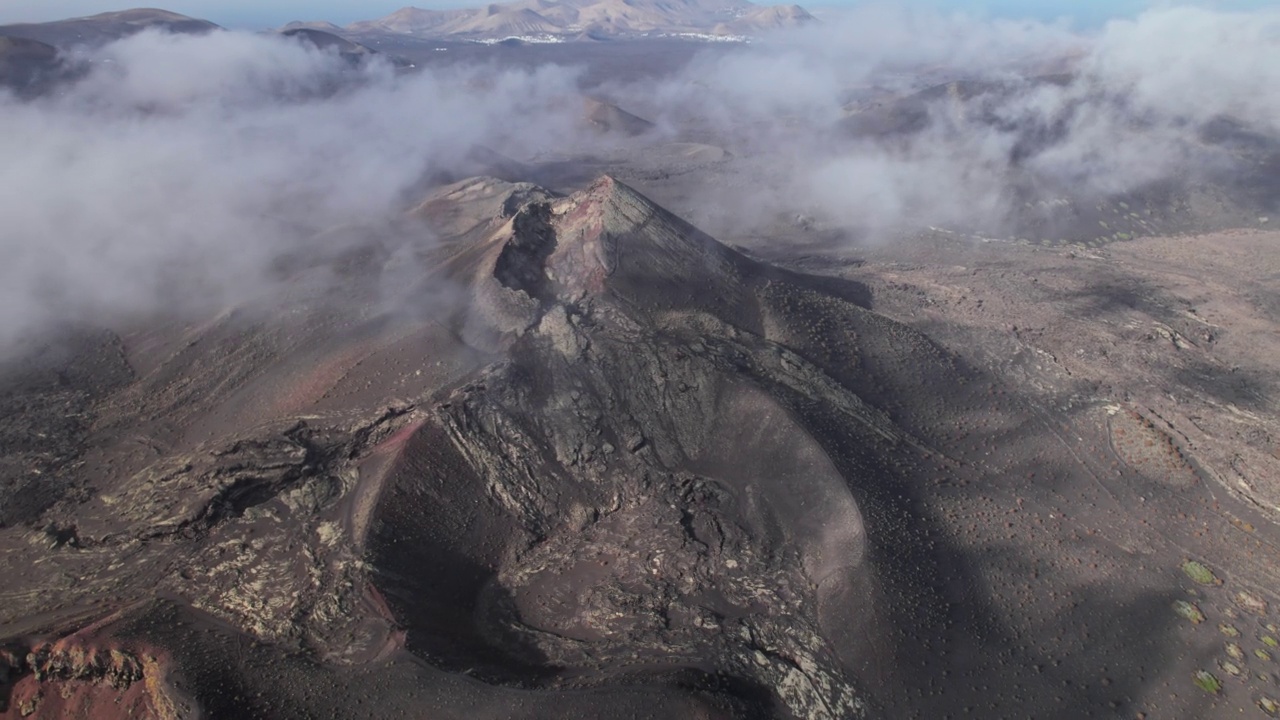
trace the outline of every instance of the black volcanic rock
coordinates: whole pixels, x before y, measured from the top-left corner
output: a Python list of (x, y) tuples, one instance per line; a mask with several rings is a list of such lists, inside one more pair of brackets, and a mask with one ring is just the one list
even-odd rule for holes
[[(875, 692), (857, 670), (880, 652), (857, 638), (877, 634), (878, 570), (854, 488), (892, 473), (885, 458), (925, 457), (912, 436), (859, 395), (840, 359), (858, 355), (860, 365), (929, 343), (865, 310), (858, 286), (806, 278), (758, 262), (730, 249), (609, 177), (569, 197), (482, 177), (445, 187), (417, 209), (398, 237), (373, 240), (363, 257), (334, 260), (340, 288), (297, 297), (287, 319), (232, 313), (196, 326), (149, 323), (109, 345), (127, 369), (73, 396), (85, 425), (41, 429), (67, 446), (41, 473), (60, 481), (41, 503), (12, 505), (0, 534), (0, 572), (19, 581), (0, 608), (0, 637), (74, 625), (84, 604), (158, 609), (148, 598), (190, 605), (271, 646), (309, 648), (318, 678), (406, 651), (435, 669), (545, 693), (590, 687), (600, 708), (629, 701), (626, 688), (645, 687), (654, 699), (639, 717), (723, 711), (739, 716), (859, 717), (870, 711)], [(441, 241), (417, 252), (422, 291), (402, 287), (405, 304), (428, 303), (431, 312), (391, 322), (375, 313), (384, 264), (413, 247), (413, 222), (426, 222)], [(212, 646), (179, 646), (164, 630), (141, 633), (190, 677)], [(22, 406), (51, 402), (39, 378), (13, 375), (11, 395)], [(82, 579), (60, 592), (64, 610), (37, 616), (35, 601), (64, 572)], [(16, 472), (33, 462), (9, 444), (5, 461)], [(306, 708), (339, 707), (348, 700), (323, 692)], [(23, 573), (34, 552), (58, 571)], [(791, 330), (813, 322), (837, 324), (806, 338)], [(27, 528), (39, 528), (40, 549), (9, 551), (29, 542)], [(437, 679), (426, 683), (444, 704), (452, 691)], [(897, 376), (871, 373), (864, 380), (882, 387)], [(901, 337), (892, 345), (874, 340), (889, 328)], [(456, 288), (444, 299), (429, 292), (443, 283)]]
[[(479, 244), (485, 253), (466, 265), (477, 312), (509, 341), (508, 361), (450, 395), (426, 416), (388, 472), (382, 503), (374, 512), (371, 541), (376, 583), (409, 631), (409, 650), (448, 669), (464, 668), (493, 682), (555, 687), (550, 678), (571, 669), (578, 686), (624, 681), (658, 683), (681, 671), (715, 672), (767, 690), (788, 714), (854, 718), (867, 710), (867, 698), (840, 659), (860, 652), (826, 636), (833, 629), (859, 626), (859, 617), (830, 609), (830, 598), (869, 592), (865, 532), (857, 505), (797, 399), (824, 398), (867, 451), (910, 448), (911, 440), (882, 415), (802, 358), (768, 342), (769, 328), (788, 312), (782, 298), (806, 292), (796, 279), (732, 251), (609, 177), (568, 198), (530, 197)], [(447, 191), (460, 203), (491, 195), (492, 181), (470, 181)], [(866, 312), (848, 300), (833, 297), (848, 313)], [(450, 202), (442, 198), (433, 211), (444, 214)], [(435, 526), (415, 518), (441, 517)], [(447, 508), (468, 508), (453, 518)]]
[[(341, 249), (280, 262), (287, 298), (192, 320), (152, 315), (103, 333), (81, 330), (39, 354), (0, 367), (0, 512), (0, 650), (13, 708), (35, 717), (61, 717), (68, 706), (104, 718), (201, 714), (214, 717), (445, 717), (828, 718), (941, 716), (956, 706), (991, 709), (995, 716), (1104, 717), (1158, 674), (1191, 684), (1192, 669), (1154, 663), (1192, 631), (1221, 649), (1219, 628), (1182, 618), (1272, 611), (1276, 599), (1232, 573), (1238, 566), (1272, 579), (1276, 564), (1264, 545), (1212, 545), (1213, 576), (1231, 584), (1181, 588), (1187, 546), (1203, 541), (1202, 514), (1234, 501), (1211, 492), (1161, 425), (1094, 398), (1044, 353), (1001, 354), (1009, 379), (968, 366), (921, 332), (870, 308), (873, 298), (936, 332), (969, 337), (969, 325), (935, 326), (939, 305), (981, 320), (988, 310), (961, 297), (980, 290), (998, 306), (1013, 281), (1035, 288), (1025, 312), (1050, 312), (1040, 293), (1071, 272), (1117, 279), (1124, 266), (1083, 266), (1063, 253), (1030, 252), (1055, 269), (1024, 280), (1001, 268), (888, 266), (874, 296), (861, 282), (789, 272), (726, 246), (609, 176), (569, 195), (481, 176), (438, 188), (406, 215), (384, 226), (335, 228), (314, 245)], [(1160, 315), (1171, 353), (1195, 360), (1203, 321), (1116, 279), (1120, 318), (1140, 307)], [(1182, 458), (1174, 489), (1158, 492), (1166, 464), (1147, 480), (1107, 468), (1106, 442), (1137, 434), (1124, 451)], [(1150, 358), (1156, 344), (1141, 322), (1104, 322), (1108, 352)], [(972, 356), (1042, 334), (1019, 318)], [(1098, 694), (1063, 693), (1106, 668)], [(1272, 538), (1260, 515), (1249, 515), (1249, 537)], [(902, 285), (900, 277), (933, 272), (927, 284)]]

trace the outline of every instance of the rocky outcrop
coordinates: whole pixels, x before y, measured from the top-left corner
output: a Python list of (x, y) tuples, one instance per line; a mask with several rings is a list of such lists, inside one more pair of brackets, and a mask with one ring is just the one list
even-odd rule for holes
[(186, 715), (172, 697), (161, 662), (154, 654), (102, 641), (95, 628), (54, 641), (40, 642), (29, 647), (11, 646), (0, 651), (0, 717), (47, 718), (83, 717), (88, 718), (145, 717), (173, 720)]
[[(282, 654), (268, 667), (298, 667), (302, 678), (359, 674), (407, 650), (444, 680), (462, 673), (496, 686), (537, 690), (539, 699), (579, 688), (604, 695), (642, 688), (676, 707), (703, 707), (741, 717), (853, 718), (870, 715), (876, 687), (865, 678), (881, 600), (869, 529), (854, 490), (877, 485), (890, 470), (884, 459), (926, 455), (919, 442), (859, 393), (891, 380), (885, 369), (896, 345), (928, 351), (928, 341), (867, 311), (856, 285), (816, 281), (766, 265), (723, 245), (610, 177), (566, 198), (526, 184), (476, 178), (441, 189), (412, 212), (442, 239), (419, 253), (428, 279), (454, 287), (456, 297), (421, 318), (392, 321), (321, 298), (274, 323), (230, 314), (169, 335), (140, 335), (149, 353), (94, 404), (92, 472), (77, 477), (79, 493), (40, 512), (41, 527), (3, 536), (58, 569), (0, 591), (8, 633), (37, 636), (52, 624), (81, 622), (88, 602), (154, 609), (157, 594), (213, 634), (229, 634), (227, 656), (240, 663), (240, 643)], [(26, 647), (10, 665), (21, 668), (12, 696), (50, 716), (72, 706), (51, 699), (66, 692), (81, 716), (113, 696), (139, 712), (162, 702), (149, 656), (105, 642)], [(230, 709), (224, 693), (246, 669), (171, 645), (183, 629), (141, 620), (131, 631), (180, 656), (176, 665), (198, 675), (199, 704)], [(42, 593), (60, 598), (49, 616), (36, 615)]]
[(436, 38), (499, 39), (510, 37), (548, 37), (573, 38), (584, 34), (593, 37), (681, 34), (752, 34), (800, 26), (816, 20), (799, 6), (758, 6), (744, 0), (696, 0), (674, 3), (651, 0), (592, 0), (569, 2), (550, 0), (517, 0), (512, 2), (473, 8), (438, 10), (405, 7), (383, 18), (355, 23), (345, 28), (352, 33), (394, 33)]
[(766, 692), (797, 718), (843, 718), (864, 715), (868, 700), (829, 632), (834, 625), (858, 626), (862, 608), (847, 605), (833, 614), (819, 611), (835, 593), (873, 603), (861, 516), (847, 480), (830, 460), (808, 404), (818, 401), (844, 419), (843, 432), (864, 441), (867, 453), (911, 446), (911, 438), (808, 360), (768, 340), (763, 322), (785, 277), (721, 245), (609, 177), (568, 198), (531, 199), (490, 237), (487, 260), (477, 265), (475, 287), (480, 296), (507, 297), (497, 330), (509, 337), (508, 360), (444, 399), (403, 447), (376, 513), (370, 539), (375, 582), (408, 632), (408, 648), (442, 667), (521, 686), (593, 686), (622, 680), (656, 682), (679, 671), (721, 675)]
[(39, 681), (71, 680), (83, 682), (103, 683), (117, 689), (124, 689), (143, 678), (143, 663), (132, 653), (116, 649), (101, 649), (77, 646), (61, 647), (55, 644), (41, 644), (29, 651), (25, 658), (25, 668)]

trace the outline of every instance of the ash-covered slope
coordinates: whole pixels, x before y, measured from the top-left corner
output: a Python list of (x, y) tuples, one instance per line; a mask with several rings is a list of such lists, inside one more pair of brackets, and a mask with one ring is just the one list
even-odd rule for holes
[(617, 132), (627, 135), (635, 136), (644, 134), (655, 128), (653, 123), (626, 111), (613, 104), (594, 98), (584, 98), (584, 113), (586, 122), (596, 129), (602, 132)]
[[(552, 705), (591, 715), (622, 707), (644, 717), (858, 717), (874, 706), (864, 668), (892, 668), (877, 569), (854, 487), (880, 483), (893, 463), (928, 456), (905, 431), (833, 376), (857, 344), (872, 383), (874, 359), (924, 349), (946, 376), (948, 363), (917, 335), (899, 346), (855, 338), (889, 328), (861, 306), (856, 284), (828, 283), (773, 269), (728, 248), (606, 177), (580, 193), (560, 199), (536, 187), (478, 178), (444, 188), (394, 231), (350, 230), (367, 236), (366, 250), (338, 257), (282, 260), (299, 287), (288, 318), (272, 319), (250, 308), (195, 324), (159, 323), (62, 345), (55, 359), (74, 369), (110, 357), (111, 377), (60, 372), (61, 389), (29, 374), (9, 376), (11, 418), (51, 408), (44, 430), (67, 448), (43, 460), (39, 443), (6, 444), (4, 503), (0, 636), (12, 654), (8, 708), (51, 718), (67, 706), (39, 700), (65, 688), (84, 690), (83, 708), (96, 708), (143, 682), (148, 690), (117, 702), (135, 710), (292, 717), (374, 703), (381, 715), (465, 705), (455, 672), (493, 684), (482, 701), (502, 717), (536, 717)], [(61, 638), (57, 651), (85, 658), (120, 654), (124, 674), (40, 670), (44, 643)], [(405, 243), (422, 221), (444, 239), (428, 246)], [(337, 272), (341, 292), (308, 290), (307, 279)], [(223, 647), (241, 637), (264, 644), (229, 662)], [(391, 286), (415, 312), (379, 313)], [(71, 427), (52, 422), (64, 401), (83, 419)], [(795, 329), (831, 321), (846, 325), (804, 337)], [(409, 670), (390, 671), (387, 660), (418, 657)], [(504, 686), (524, 688), (525, 711)], [(192, 623), (209, 629), (194, 637), (181, 629)], [(37, 465), (40, 476), (12, 482)]]
[[(833, 595), (869, 593), (862, 519), (842, 475), (796, 413), (800, 397), (826, 397), (871, 450), (907, 442), (893, 424), (803, 359), (767, 341), (770, 284), (784, 278), (715, 242), (607, 177), (574, 197), (525, 203), (482, 244), (486, 251), (467, 265), (477, 304), (490, 326), (513, 335), (507, 361), (449, 396), (404, 443), (373, 519), (371, 543), (375, 582), (409, 630), (408, 648), (427, 659), (499, 682), (585, 688), (605, 682), (672, 682), (683, 672), (723, 674), (773, 695), (780, 708), (801, 717), (854, 717), (867, 706), (856, 679), (840, 661), (842, 649), (825, 635), (859, 624), (850, 607), (823, 607)], [(473, 182), (452, 191), (461, 197), (481, 190)], [(750, 700), (727, 692), (730, 705)]]
[[(200, 320), (146, 317), (108, 332), (78, 332), (1, 374), (0, 470), (0, 717), (442, 717), (824, 718), (942, 716), (959, 708), (990, 717), (1092, 717), (1168, 709), (1173, 717), (1211, 717), (1190, 673), (1222, 643), (1205, 614), (1240, 633), (1274, 624), (1275, 525), (1201, 479), (1195, 446), (1157, 429), (1147, 409), (1120, 416), (1110, 390), (1054, 375), (1040, 355), (1012, 354), (1002, 375), (967, 368), (922, 333), (870, 309), (871, 295), (858, 281), (793, 273), (742, 255), (607, 177), (567, 197), (527, 184), (476, 177), (438, 189), (407, 216), (383, 227), (336, 228), (313, 242), (314, 254), (279, 259), (288, 294)], [(1108, 432), (1175, 464), (1177, 484), (1161, 489), (1125, 469), (1132, 447), (1107, 448)], [(878, 291), (928, 330), (933, 297), (894, 280), (900, 266), (878, 279)], [(1225, 584), (1200, 587), (1199, 556)], [(1230, 693), (1220, 708), (1251, 708), (1257, 699)], [(1207, 534), (1227, 517), (1249, 529)], [(1196, 652), (1175, 653), (1195, 625)], [(1260, 664), (1249, 668), (1264, 686), (1275, 677)]]

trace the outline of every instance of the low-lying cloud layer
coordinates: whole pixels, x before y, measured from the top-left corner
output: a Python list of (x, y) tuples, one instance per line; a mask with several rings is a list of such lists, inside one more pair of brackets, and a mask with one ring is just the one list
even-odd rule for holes
[[(455, 67), (403, 73), (377, 61), (356, 69), (336, 56), (286, 38), (220, 31), (200, 37), (144, 33), (97, 51), (86, 77), (36, 101), (0, 97), (0, 207), (6, 261), (0, 265), (0, 349), (35, 329), (67, 320), (99, 321), (156, 308), (210, 310), (271, 289), (272, 259), (351, 234), (316, 234), (326, 228), (387, 220), (422, 178), (457, 169), (476, 146), (495, 147), (523, 160), (543, 151), (583, 151), (575, 70), (549, 66), (517, 72)], [(882, 6), (852, 12), (817, 26), (731, 51), (707, 52), (675, 76), (603, 88), (623, 107), (654, 120), (670, 135), (725, 145), (737, 156), (733, 178), (694, 191), (699, 218), (719, 229), (743, 229), (783, 211), (813, 212), (829, 221), (876, 231), (928, 224), (997, 228), (1028, 197), (1123, 193), (1232, 158), (1199, 139), (1205, 125), (1227, 116), (1265, 133), (1280, 134), (1280, 10), (1231, 13), (1191, 7), (1159, 9), (1084, 36), (1060, 25), (975, 19)], [(975, 80), (903, 105), (889, 99), (950, 80)]]
[(402, 192), (427, 174), (446, 171), (480, 143), (532, 149), (564, 141), (573, 125), (574, 74), (559, 68), (497, 73), (476, 69), (399, 75), (380, 62), (356, 70), (338, 57), (284, 38), (223, 32), (200, 37), (144, 33), (112, 45), (95, 55), (88, 77), (34, 103), (0, 98), (0, 216), (4, 217), (5, 262), (0, 265), (0, 347), (45, 324), (69, 320), (100, 320), (152, 308), (209, 309), (269, 290), (271, 260), (285, 252), (304, 249), (318, 231), (335, 226), (382, 221), (395, 214)]
[[(1152, 10), (1132, 20), (1116, 20), (1092, 35), (1079, 34), (1062, 25), (975, 19), (882, 6), (858, 10), (732, 53), (707, 54), (693, 63), (678, 78), (610, 89), (619, 98), (650, 98), (647, 111), (665, 127), (687, 131), (691, 126), (757, 163), (762, 184), (712, 192), (705, 204), (722, 209), (719, 219), (751, 225), (777, 209), (807, 206), (837, 222), (883, 231), (901, 225), (947, 224), (994, 228), (1031, 192), (1083, 196), (1124, 193), (1224, 161), (1217, 148), (1207, 148), (1198, 136), (1209, 122), (1229, 117), (1263, 133), (1280, 133), (1280, 10), (1221, 12), (1191, 6)], [(903, 103), (892, 98), (953, 80), (957, 86)]]

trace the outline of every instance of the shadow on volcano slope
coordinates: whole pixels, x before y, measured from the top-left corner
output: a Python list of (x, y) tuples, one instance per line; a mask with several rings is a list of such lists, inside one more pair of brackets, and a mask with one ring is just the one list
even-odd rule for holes
[[(1089, 583), (1046, 569), (1080, 548), (1043, 541), (965, 544), (957, 526), (976, 522), (998, 529), (1009, 511), (1057, 513), (1052, 485), (1021, 490), (976, 439), (951, 441), (957, 427), (983, 412), (1009, 423), (1010, 453), (1051, 441), (1050, 428), (989, 397), (986, 381), (920, 333), (861, 307), (863, 287), (774, 269), (726, 247), (609, 177), (569, 197), (485, 178), (442, 188), (415, 211), (442, 238), (413, 270), (458, 286), (450, 311), (357, 321), (333, 305), (377, 306), (383, 295), (353, 279), (338, 303), (301, 304), (288, 320), (218, 318), (197, 326), (134, 332), (126, 346), (133, 374), (97, 405), (96, 435), (71, 438), (104, 470), (73, 479), (84, 500), (60, 502), (26, 527), (2, 528), (4, 570), (18, 580), (2, 594), (7, 645), (38, 659), (38, 633), (50, 634), (74, 657), (90, 640), (142, 660), (126, 687), (157, 687), (216, 716), (300, 717), (324, 714), (406, 717), (430, 708), (444, 717), (699, 717), (1022, 716), (1093, 717), (1125, 707), (1168, 654), (1168, 594), (1118, 578)], [(15, 664), (16, 706), (60, 690), (43, 665)], [(75, 528), (76, 547), (40, 541), (42, 527)], [(1067, 453), (1037, 459), (1056, 472), (1084, 474)], [(82, 633), (71, 632), (116, 610), (121, 614)], [(59, 572), (26, 573), (36, 559)], [(56, 590), (61, 602), (50, 610), (39, 600)], [(64, 575), (80, 579), (71, 589), (51, 585)], [(1009, 576), (1025, 584), (1011, 605)]]
[[(466, 669), (495, 683), (546, 689), (669, 683), (683, 670), (736, 679), (736, 686), (767, 688), (777, 706), (739, 697), (751, 714), (820, 718), (921, 711), (1007, 716), (1040, 711), (1059, 717), (1112, 710), (1139, 693), (1140, 678), (1118, 671), (1097, 690), (1070, 688), (1071, 677), (1088, 676), (1098, 658), (1118, 668), (1158, 664), (1170, 624), (1162, 615), (1137, 623), (1152, 606), (1168, 606), (1169, 595), (1057, 586), (1048, 592), (1071, 592), (1113, 632), (1065, 663), (1038, 638), (1014, 630), (998, 610), (973, 559), (953, 543), (925, 488), (930, 478), (972, 476), (971, 470), (929, 448), (924, 436), (982, 401), (966, 388), (981, 380), (920, 334), (826, 291), (831, 284), (760, 264), (720, 245), (611, 179), (572, 196), (527, 203), (485, 241), (486, 257), (474, 264), (476, 302), (511, 332), (508, 360), (446, 398), (403, 448), (375, 516), (371, 562), (413, 652), (441, 668)], [(1000, 548), (1010, 562), (1036, 566), (1035, 548)], [(865, 399), (893, 406), (912, 432)], [(468, 182), (444, 192), (466, 195)], [(517, 273), (511, 262), (537, 264)]]

